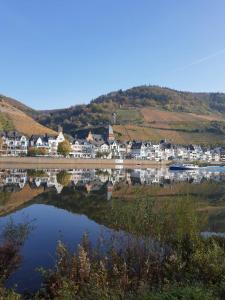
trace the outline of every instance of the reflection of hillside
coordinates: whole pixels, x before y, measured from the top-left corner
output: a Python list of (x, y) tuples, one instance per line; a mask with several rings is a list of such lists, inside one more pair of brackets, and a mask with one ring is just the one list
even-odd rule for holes
[(204, 181), (199, 184), (192, 184), (188, 182), (173, 182), (170, 184), (162, 186), (157, 184), (147, 185), (129, 185), (119, 184), (115, 186), (113, 193), (113, 197), (117, 198), (121, 198), (125, 200), (129, 200), (134, 199), (139, 195), (141, 197), (155, 197), (159, 198), (166, 197), (170, 197), (172, 201), (173, 197), (185, 195), (189, 195), (203, 201), (211, 201), (213, 204), (221, 200), (225, 199), (225, 186), (223, 182), (208, 181)]
[[(154, 204), (151, 208), (151, 212), (154, 217), (153, 224), (157, 218), (161, 218), (158, 222), (159, 230), (166, 232), (175, 228), (178, 221), (182, 220), (184, 229), (193, 226), (190, 223), (192, 217), (198, 219), (200, 223), (199, 227), (203, 230), (207, 229), (208, 223), (207, 219), (211, 217), (215, 211), (211, 208), (217, 209), (218, 204), (218, 211), (225, 208), (223, 204), (224, 188), (222, 184), (214, 183), (209, 183), (206, 185), (196, 185), (193, 189), (191, 184), (180, 183), (167, 188), (166, 190), (159, 187), (147, 186), (128, 186), (115, 187), (111, 201), (106, 201), (106, 194), (109, 189), (108, 182), (95, 192), (94, 190), (87, 192), (86, 186), (66, 187), (62, 190), (60, 195), (52, 191), (45, 192), (34, 198), (35, 203), (40, 203), (57, 207), (78, 214), (83, 214), (100, 224), (104, 225), (108, 227), (133, 231), (134, 224), (144, 218), (146, 213), (147, 208), (150, 202)], [(213, 201), (220, 195), (221, 201)], [(214, 194), (216, 189), (217, 195)]]
[[(132, 233), (137, 233), (136, 230), (143, 234), (150, 229), (153, 236), (162, 232), (170, 232), (174, 231), (178, 220), (182, 219), (183, 229), (186, 230), (192, 230), (193, 225), (194, 226), (199, 229), (200, 225), (193, 224), (191, 217), (195, 218), (197, 214), (195, 200), (185, 198), (181, 199), (178, 197), (168, 205), (167, 200), (160, 202), (156, 201), (150, 208), (151, 211), (147, 212), (146, 207), (152, 201), (149, 199), (145, 199), (139, 200), (138, 195), (135, 201), (126, 201), (118, 199), (112, 199), (112, 201), (107, 201), (105, 198), (105, 192), (103, 188), (100, 193), (96, 194), (94, 193), (86, 194), (82, 188), (78, 190), (68, 187), (63, 189), (62, 193), (58, 195), (50, 191), (42, 194), (38, 196), (34, 199), (35, 203), (50, 205), (69, 211), (76, 214), (83, 214), (98, 223), (111, 228), (120, 230), (122, 229)], [(146, 217), (153, 216), (153, 219), (146, 223), (146, 227), (143, 227), (143, 222), (139, 221)], [(142, 228), (139, 228), (138, 224), (142, 224)], [(202, 225), (203, 219), (199, 218)]]
[(55, 193), (54, 191), (47, 191), (39, 195), (33, 199), (33, 203), (37, 203), (42, 204), (54, 206), (68, 211), (77, 214), (83, 214), (90, 218), (90, 219), (94, 220), (100, 224), (108, 225), (108, 221), (110, 208), (110, 202), (106, 200), (107, 190), (107, 184), (106, 184), (96, 191), (92, 190), (91, 192), (87, 192), (87, 188), (83, 186), (75, 187), (64, 187), (60, 195)]
[(23, 189), (17, 189), (19, 190), (12, 189), (14, 190), (9, 192), (7, 188), (6, 191), (0, 193), (0, 215), (6, 214), (11, 212), (15, 210), (19, 207), (22, 206), (33, 199), (35, 197), (40, 194), (44, 192), (44, 188), (43, 187), (35, 188), (31, 188), (29, 184), (26, 184)]

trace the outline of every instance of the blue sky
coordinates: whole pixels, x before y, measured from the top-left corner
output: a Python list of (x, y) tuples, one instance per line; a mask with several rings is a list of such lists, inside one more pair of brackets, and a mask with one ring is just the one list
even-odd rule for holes
[(0, 93), (17, 98), (32, 107), (40, 109), (65, 107), (81, 103), (87, 103), (97, 96), (111, 91), (144, 84), (155, 84), (183, 90), (200, 91), (225, 91), (225, 0), (65, 0), (0, 0)]

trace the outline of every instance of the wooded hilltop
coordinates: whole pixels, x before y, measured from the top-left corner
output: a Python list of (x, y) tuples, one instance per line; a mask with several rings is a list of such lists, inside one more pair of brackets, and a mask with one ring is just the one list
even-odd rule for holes
[(90, 129), (99, 131), (99, 127), (103, 127), (111, 123), (113, 126), (118, 139), (123, 140), (135, 139), (142, 140), (152, 140), (156, 141), (166, 138), (175, 143), (219, 144), (224, 143), (225, 125), (225, 93), (198, 93), (178, 91), (172, 89), (156, 86), (149, 86), (145, 85), (125, 90), (120, 90), (103, 95), (93, 100), (87, 105), (78, 105), (67, 108), (51, 110), (36, 111), (11, 98), (0, 96), (0, 128), (4, 129), (16, 127), (13, 122), (8, 113), (6, 114), (2, 108), (2, 103), (9, 105), (15, 109), (32, 118), (39, 124), (56, 131), (59, 125), (63, 127), (65, 133), (74, 136), (78, 130)]

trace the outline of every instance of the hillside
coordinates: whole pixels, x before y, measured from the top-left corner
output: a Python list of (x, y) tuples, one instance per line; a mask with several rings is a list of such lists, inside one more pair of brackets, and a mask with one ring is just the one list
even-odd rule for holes
[(213, 112), (221, 113), (225, 113), (225, 93), (196, 93), (179, 91), (161, 87), (157, 86), (139, 86), (124, 91), (120, 90), (115, 92), (112, 92), (106, 95), (101, 96), (91, 102), (97, 104), (114, 102), (118, 105), (123, 106), (144, 107), (148, 106), (158, 108), (164, 110), (175, 112), (184, 112), (202, 114), (209, 114)]
[(55, 134), (55, 131), (44, 126), (40, 124), (31, 117), (31, 115), (36, 115), (35, 111), (16, 100), (0, 95), (0, 130), (7, 130), (5, 131), (14, 130), (29, 136), (33, 134), (43, 134), (47, 133), (50, 135)]
[(183, 92), (155, 86), (139, 86), (123, 91), (121, 90), (101, 96), (93, 100), (87, 105), (78, 105), (63, 109), (40, 111), (34, 110), (18, 101), (8, 97), (0, 96), (0, 130), (16, 130), (28, 135), (34, 134), (42, 134), (47, 133), (51, 135), (61, 125), (66, 133), (73, 136), (80, 130), (90, 131), (89, 129), (101, 131), (104, 126), (113, 123), (116, 136), (119, 140), (149, 140), (158, 141), (165, 138), (175, 143), (182, 144), (196, 143), (206, 145), (225, 144), (225, 93), (199, 93)]
[[(73, 136), (80, 129), (103, 126), (115, 122), (114, 128), (118, 139), (124, 140), (131, 139), (140, 139), (144, 140), (148, 139), (157, 141), (164, 138), (170, 139), (172, 142), (184, 144), (192, 143), (209, 144), (221, 144), (225, 143), (225, 93), (199, 93), (183, 92), (156, 86), (139, 86), (123, 91), (121, 90), (104, 95), (92, 100), (90, 104), (86, 105), (79, 105), (64, 109), (41, 111), (34, 116), (40, 123), (56, 130), (58, 125), (63, 126), (65, 132)], [(113, 120), (112, 113), (116, 114), (116, 120)]]

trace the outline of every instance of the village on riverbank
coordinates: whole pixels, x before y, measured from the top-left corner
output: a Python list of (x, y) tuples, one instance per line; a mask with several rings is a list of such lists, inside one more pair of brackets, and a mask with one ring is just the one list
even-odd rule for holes
[(145, 160), (158, 162), (179, 160), (184, 161), (221, 162), (225, 162), (225, 147), (220, 146), (216, 147), (209, 147), (191, 144), (189, 145), (178, 145), (166, 140), (161, 140), (160, 142), (146, 141), (130, 141), (122, 142), (116, 139), (111, 125), (109, 125), (105, 134), (95, 134), (90, 131), (84, 136), (75, 135), (74, 138), (69, 138), (63, 134), (63, 129), (59, 127), (58, 134), (54, 136), (44, 135), (33, 135), (29, 137), (14, 131), (12, 132), (0, 132), (0, 156), (22, 157), (26, 156), (41, 157), (50, 157), (59, 158), (63, 157), (79, 159), (116, 159)]

